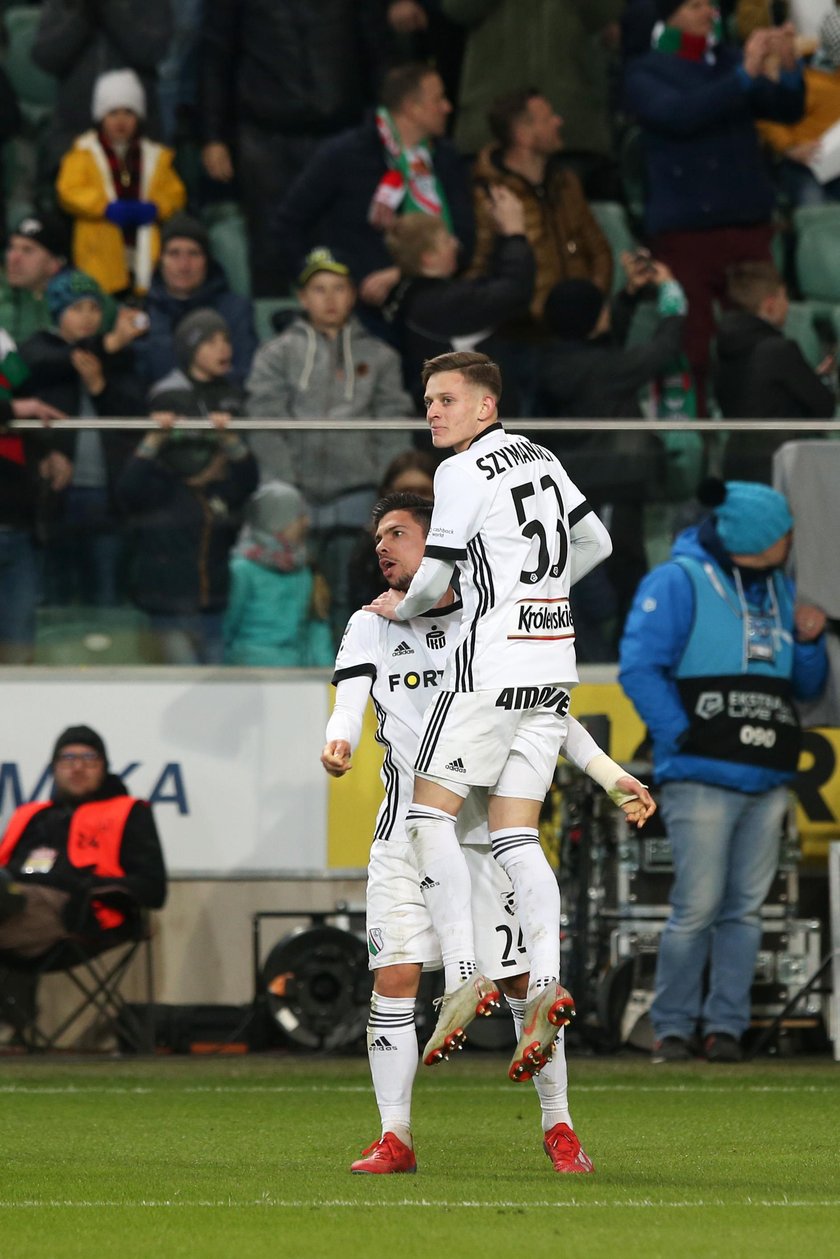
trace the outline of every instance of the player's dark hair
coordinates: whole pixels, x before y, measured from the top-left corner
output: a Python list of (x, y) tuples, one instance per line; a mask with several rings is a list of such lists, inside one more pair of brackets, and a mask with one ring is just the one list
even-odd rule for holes
[(398, 111), (405, 101), (419, 91), (424, 80), (430, 75), (438, 73), (431, 63), (411, 62), (391, 68), (384, 77), (379, 92), (379, 103), (391, 113)]
[(443, 372), (458, 372), (471, 384), (479, 387), (494, 397), (498, 403), (502, 393), (502, 378), (499, 366), (486, 355), (472, 351), (458, 351), (439, 355), (424, 362), (421, 375), (422, 383), (425, 389), (431, 376)]
[(509, 148), (513, 142), (513, 128), (525, 115), (531, 100), (545, 96), (537, 87), (526, 87), (497, 97), (492, 103), (487, 114), (487, 120), (490, 131), (503, 150)]
[(432, 501), (410, 492), (397, 492), (386, 495), (375, 504), (372, 514), (372, 524), (375, 532), (384, 516), (394, 511), (404, 511), (409, 513), (423, 529), (426, 534), (429, 529), (433, 507)]

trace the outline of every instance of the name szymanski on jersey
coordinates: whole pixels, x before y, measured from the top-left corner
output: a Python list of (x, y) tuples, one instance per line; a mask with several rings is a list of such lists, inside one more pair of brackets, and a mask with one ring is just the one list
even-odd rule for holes
[(377, 741), (383, 746), (384, 754), (381, 776), (386, 794), (378, 813), (374, 839), (404, 838), (403, 819), (413, 793), (414, 763), (424, 712), (441, 686), (446, 661), (457, 638), (462, 604), (458, 599), (442, 609), (436, 609), (405, 622), (389, 621), (372, 613), (358, 611), (350, 619), (338, 653), (332, 682), (336, 685), (345, 679), (362, 676), (371, 678), (371, 696), (377, 719)]
[(494, 425), (462, 452), (445, 459), (435, 476), (435, 506), (425, 552), (430, 557), (457, 562), (461, 575), (461, 593), (464, 607), (459, 640), (448, 662), (442, 686), (447, 690), (464, 692), (549, 683), (573, 684), (577, 681), (573, 625), (569, 605), (570, 575), (570, 528), (592, 509), (554, 455), (530, 440)]

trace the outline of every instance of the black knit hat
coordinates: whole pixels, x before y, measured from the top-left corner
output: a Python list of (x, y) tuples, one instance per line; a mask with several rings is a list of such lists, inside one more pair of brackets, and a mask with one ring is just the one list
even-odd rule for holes
[(64, 748), (71, 745), (83, 745), (96, 751), (102, 758), (107, 766), (108, 758), (104, 742), (99, 734), (87, 725), (70, 726), (61, 733), (55, 743), (50, 763), (55, 763), (60, 752)]
[(71, 248), (70, 226), (66, 217), (57, 213), (31, 214), (24, 217), (15, 225), (10, 234), (22, 236), (35, 242), (56, 258), (65, 259), (70, 256)]
[(586, 340), (596, 326), (606, 299), (604, 293), (591, 281), (580, 279), (563, 281), (553, 287), (546, 300), (543, 316), (545, 324), (553, 334), (565, 340)]
[(183, 238), (191, 240), (199, 245), (209, 261), (211, 256), (210, 239), (206, 228), (200, 220), (182, 212), (169, 218), (164, 225), (161, 232), (161, 246), (162, 250), (172, 239)]
[(197, 309), (186, 316), (177, 324), (173, 338), (176, 360), (183, 371), (188, 373), (194, 356), (200, 345), (221, 331), (230, 338), (230, 329), (224, 318), (214, 309), (208, 307)]
[(656, 17), (660, 21), (667, 22), (674, 12), (682, 6), (685, 0), (655, 0)]

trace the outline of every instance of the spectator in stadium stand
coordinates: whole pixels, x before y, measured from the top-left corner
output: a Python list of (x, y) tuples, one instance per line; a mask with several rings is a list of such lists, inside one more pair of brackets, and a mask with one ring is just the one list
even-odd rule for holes
[(705, 1057), (712, 1062), (736, 1062), (742, 1057), (741, 1038), (751, 1022), (750, 991), (762, 935), (760, 911), (776, 871), (790, 788), (797, 769), (802, 735), (795, 703), (821, 694), (827, 677), (824, 611), (797, 601), (794, 584), (784, 573), (794, 523), (784, 496), (764, 484), (731, 481), (702, 484), (698, 495), (713, 511), (703, 522), (678, 534), (670, 559), (653, 570), (640, 585), (621, 640), (619, 681), (650, 733), (657, 796), (670, 843), (675, 874), (670, 915), (660, 940), (651, 1017), (655, 1038), (653, 1062), (686, 1062), (697, 1050), (698, 1032)]
[(382, 85), (376, 117), (322, 144), (295, 182), (280, 207), (274, 225), (290, 274), (298, 274), (308, 249), (323, 243), (346, 262), (359, 289), (359, 316), (384, 335), (388, 335), (379, 308), (400, 277), (385, 247), (385, 233), (399, 215), (420, 211), (442, 219), (459, 240), (464, 261), (472, 255), (474, 228), (468, 173), (460, 157), (444, 135), (451, 108), (440, 77), (430, 66), (412, 63), (389, 70)]
[(241, 385), (248, 374), (257, 345), (251, 302), (231, 291), (222, 267), (212, 258), (207, 230), (200, 221), (186, 214), (177, 214), (167, 221), (161, 233), (161, 254), (145, 304), (149, 322), (148, 332), (136, 345), (138, 369), (149, 384), (161, 378), (177, 366), (173, 334), (180, 321), (194, 310), (210, 307), (223, 317), (228, 327), (233, 351), (231, 379)]
[(0, 281), (0, 326), (19, 344), (34, 333), (50, 326), (51, 318), (45, 294), (49, 282), (67, 263), (70, 252), (70, 226), (65, 217), (57, 213), (41, 214), (32, 213), (20, 220), (10, 233), (5, 252), (5, 274)]
[[(247, 385), (250, 416), (302, 419), (397, 419), (412, 416), (412, 403), (402, 384), (400, 361), (396, 351), (372, 334), (354, 315), (356, 292), (347, 266), (326, 249), (313, 249), (297, 282), (302, 312), (284, 332), (259, 347)], [(358, 599), (348, 586), (347, 565), (357, 531), (367, 524), (377, 485), (390, 459), (405, 447), (405, 434), (395, 431), (341, 433), (325, 429), (311, 432), (253, 432), (250, 443), (259, 461), (262, 479), (281, 479), (299, 487), (311, 508), (312, 544), (318, 566), (331, 587), (334, 632), (339, 637)]]
[(202, 154), (206, 172), (217, 181), (229, 184), (236, 175), (248, 225), (253, 295), (260, 296), (283, 294), (298, 271), (301, 259), (284, 252), (272, 225), (272, 213), (323, 139), (360, 122), (384, 70), (388, 36), (384, 7), (379, 2), (348, 0), (207, 0), (200, 47)]
[(23, 392), (28, 373), (13, 340), (0, 328), (0, 664), (29, 664), (33, 657), (36, 628), (36, 612), (40, 589), (40, 566), (36, 548), (39, 537), (39, 515), (46, 494), (60, 492), (69, 484), (73, 469), (68, 458), (54, 447), (54, 430), (14, 432), (14, 419), (39, 419), (47, 425), (62, 418), (64, 413), (35, 397), (12, 397), (13, 391)]
[(614, 197), (612, 128), (608, 92), (608, 50), (618, 40), (618, 22), (625, 0), (533, 0), (525, 11), (520, 0), (440, 0), (444, 14), (467, 28), (467, 40), (455, 128), (455, 142), (463, 154), (476, 155), (493, 137), (487, 118), (494, 99), (517, 91), (527, 84), (538, 84), (553, 110), (563, 118), (568, 162), (574, 163), (591, 196)]
[(658, 23), (651, 50), (628, 61), (625, 73), (625, 109), (639, 121), (644, 137), (647, 171), (646, 225), (654, 255), (670, 268), (685, 289), (689, 304), (684, 346), (696, 378), (699, 414), (706, 414), (706, 387), (714, 325), (713, 301), (724, 300), (727, 268), (744, 260), (770, 260), (775, 196), (754, 125), (758, 117), (793, 124), (803, 115), (804, 83), (791, 26), (753, 31), (742, 52), (724, 43), (716, 12), (710, 0), (657, 0)]
[[(731, 269), (728, 280), (728, 297), (736, 309), (724, 313), (719, 323), (716, 346), (715, 395), (723, 415), (728, 419), (831, 419), (835, 414), (836, 355), (830, 353), (815, 371), (807, 361), (797, 343), (783, 334), (789, 306), (785, 283), (773, 263), (743, 263)], [(735, 424), (728, 432), (724, 460), (724, 474), (732, 479), (772, 482), (774, 452), (795, 435), (791, 432), (738, 432)], [(808, 433), (809, 440), (819, 435)]]
[(540, 321), (547, 294), (557, 283), (573, 279), (588, 279), (607, 295), (611, 285), (613, 261), (610, 245), (591, 211), (578, 176), (563, 162), (563, 122), (545, 95), (535, 87), (523, 87), (494, 100), (489, 113), (489, 125), (496, 140), (479, 154), (473, 172), (476, 248), (467, 274), (471, 277), (489, 274), (500, 239), (488, 190), (502, 186), (509, 189), (522, 201), (525, 211), (524, 231), (534, 253), (536, 272), (530, 311), (508, 321), (500, 331), (496, 356), (505, 369), (506, 414), (533, 415), (534, 379), (538, 364), (538, 348), (546, 338)]
[(229, 329), (223, 318), (214, 310), (207, 308), (194, 311), (180, 322), (173, 337), (178, 366), (152, 386), (149, 395), (151, 405), (156, 412), (166, 411), (181, 417), (207, 417), (215, 413), (223, 413), (230, 418), (245, 415), (246, 396), (244, 387), (230, 381), (229, 376), (232, 359), (232, 348)]
[(75, 137), (85, 131), (90, 122), (90, 105), (96, 78), (106, 70), (128, 68), (135, 70), (143, 85), (148, 106), (147, 134), (156, 139), (159, 129), (156, 83), (158, 62), (165, 56), (173, 31), (170, 0), (144, 0), (140, 5), (133, 0), (43, 0), (41, 19), (32, 49), (33, 61), (58, 81), (56, 104), (46, 142), (45, 171), (52, 180), (62, 156), (72, 145)]
[(525, 218), (523, 204), (507, 187), (499, 186), (489, 194), (498, 237), (489, 275), (473, 278), (457, 278), (458, 241), (442, 221), (420, 213), (400, 216), (386, 235), (387, 246), (403, 278), (388, 303), (389, 312), (399, 326), (404, 380), (419, 411), (423, 411), (423, 387), (420, 377), (424, 360), (455, 348), (455, 342), (469, 336), (472, 347), (492, 355), (493, 330), (500, 324), (527, 313), (534, 285), (534, 256), (524, 232)]
[[(640, 254), (621, 255), (628, 282), (611, 303), (589, 280), (570, 280), (556, 286), (548, 296), (543, 317), (552, 339), (543, 347), (538, 382), (538, 414), (570, 421), (576, 417), (642, 419), (639, 396), (678, 356), (686, 309), (685, 295), (667, 268)], [(575, 483), (586, 486), (587, 498), (609, 529), (613, 540), (613, 554), (571, 589), (571, 604), (576, 628), (578, 657), (585, 662), (615, 660), (619, 633), (639, 581), (649, 569), (645, 544), (645, 507), (664, 479), (666, 453), (655, 433), (631, 432), (581, 435), (571, 423), (563, 423), (553, 432), (540, 435), (540, 442), (555, 453)], [(627, 348), (625, 344), (640, 298), (655, 285), (659, 324), (647, 341)]]
[[(149, 803), (130, 796), (123, 781), (110, 771), (103, 737), (86, 724), (65, 728), (56, 740), (51, 759), (53, 786), (49, 801), (24, 803), (11, 816), (0, 843), (0, 951), (20, 959), (39, 959), (75, 931), (82, 934), (90, 954), (121, 943), (127, 905), (158, 909), (166, 902), (166, 873), (161, 845)], [(68, 966), (79, 956), (68, 952)]]
[(184, 207), (187, 191), (173, 167), (174, 151), (145, 137), (143, 129), (147, 105), (142, 84), (133, 70), (118, 70), (99, 75), (94, 88), (91, 113), (94, 125), (77, 138), (71, 150), (63, 156), (55, 188), (61, 208), (73, 217), (73, 260), (75, 265), (97, 280), (105, 292), (146, 294), (160, 250), (160, 224)]
[(840, 202), (840, 176), (820, 183), (811, 168), (811, 163), (818, 157), (822, 136), (840, 121), (840, 11), (832, 9), (824, 18), (820, 26), (818, 48), (813, 63), (805, 69), (806, 107), (802, 119), (792, 126), (760, 121), (757, 128), (762, 139), (780, 160), (773, 173), (788, 201), (794, 206), (829, 204)]
[[(13, 86), (5, 69), (0, 65), (0, 144), (5, 148), (6, 142), (20, 131), (23, 121), (21, 110)], [(6, 224), (6, 209), (7, 177), (4, 169), (7, 158), (5, 154), (0, 153), (0, 223)]]
[[(92, 276), (68, 268), (51, 280), (46, 293), (54, 327), (35, 333), (20, 346), (21, 357), (30, 371), (28, 384), (38, 396), (70, 416), (91, 418), (142, 415), (145, 410), (144, 388), (135, 373), (131, 345), (140, 333), (135, 310), (122, 306), (112, 329), (102, 334), (104, 294)], [(74, 463), (71, 482), (54, 501), (45, 526), (44, 580), (47, 603), (61, 605), (78, 602), (95, 606), (113, 606), (119, 602), (119, 575), (122, 538), (114, 495), (115, 480), (135, 444), (128, 432), (115, 430), (99, 431), (93, 429), (63, 432), (59, 424), (53, 435), (54, 445)]]
[(390, 0), (387, 6), (386, 15), (391, 37), (391, 56), (395, 61), (417, 61), (434, 65), (443, 79), (447, 97), (452, 101), (457, 100), (465, 45), (465, 29), (442, 13), (440, 0)]
[(147, 614), (164, 663), (178, 665), (221, 665), (223, 654), (223, 624), (230, 583), (229, 554), (236, 540), (242, 509), (259, 482), (256, 461), (243, 440), (228, 428), (229, 415), (213, 413), (213, 433), (181, 430), (171, 412), (151, 413), (156, 426), (146, 435), (124, 468), (117, 486), (118, 499), (128, 517), (131, 557), (129, 580), (132, 601)]

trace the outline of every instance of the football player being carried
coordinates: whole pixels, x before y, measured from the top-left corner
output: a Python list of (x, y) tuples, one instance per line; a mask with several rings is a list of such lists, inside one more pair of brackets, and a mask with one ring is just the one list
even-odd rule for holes
[[(569, 593), (572, 585), (612, 552), (609, 534), (554, 454), (525, 437), (506, 432), (499, 419), (501, 371), (486, 355), (465, 351), (441, 355), (425, 363), (422, 375), (428, 423), (434, 447), (451, 452), (435, 472), (433, 512), (423, 559), (406, 592), (391, 588), (366, 608), (400, 625), (435, 607), (458, 566), (463, 609), (458, 639), (448, 659), (438, 693), (426, 711), (416, 759), (413, 799), (405, 820), (422, 878), (422, 890), (442, 950), (445, 991), (438, 1022), (423, 1061), (444, 1061), (470, 1021), (498, 996), (498, 986), (478, 969), (470, 904), (470, 872), (455, 828), (458, 815), (474, 787), (488, 788), (488, 822), (493, 855), (510, 879), (531, 964), (523, 1032), (508, 1075), (523, 1080), (549, 1056), (552, 1042), (573, 1011), (572, 996), (560, 985), (560, 899), (557, 881), (539, 844), (539, 817), (566, 733), (571, 689), (578, 681)], [(613, 791), (622, 771), (610, 763), (596, 781)]]
[[(412, 795), (414, 761), (424, 712), (440, 686), (446, 660), (458, 638), (462, 604), (449, 587), (431, 610), (400, 624), (361, 610), (351, 618), (337, 657), (334, 678), (336, 701), (320, 760), (328, 773), (339, 778), (351, 768), (351, 756), (359, 740), (365, 707), (371, 695), (378, 722), (377, 741), (385, 748), (381, 774), (386, 793), (378, 811), (368, 869), (367, 924), (370, 964), (374, 977), (368, 1032), (368, 1054), (383, 1134), (350, 1169), (358, 1173), (413, 1172), (416, 1168), (411, 1129), (411, 1096), (418, 1060), (414, 1005), (423, 969), (439, 969), (442, 959), (404, 823)], [(487, 825), (487, 793), (479, 789), (471, 793), (457, 823), (471, 882), (471, 910), (478, 958), (484, 971), (499, 983), (521, 1034), (528, 984), (528, 959), (517, 919), (512, 884), (492, 855)], [(386, 584), (404, 592), (422, 559), (432, 511), (431, 503), (413, 494), (393, 494), (380, 501), (374, 511), (377, 553)], [(566, 1063), (561, 1029), (555, 1042), (556, 1053), (543, 1059), (541, 1074), (528, 1067), (521, 1078), (534, 1076), (541, 1106), (545, 1148), (558, 1172), (592, 1172), (593, 1168), (574, 1131), (568, 1108)], [(603, 780), (605, 767), (613, 767), (614, 792), (629, 820), (640, 825), (656, 808), (645, 787), (605, 756), (583, 728), (571, 719), (563, 753), (576, 765)]]

